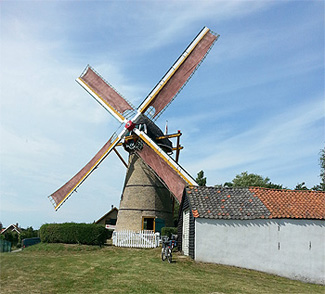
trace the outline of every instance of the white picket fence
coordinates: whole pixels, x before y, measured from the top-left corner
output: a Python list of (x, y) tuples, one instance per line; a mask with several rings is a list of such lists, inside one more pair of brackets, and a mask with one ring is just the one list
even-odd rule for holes
[(154, 248), (158, 246), (159, 246), (159, 240), (160, 234), (153, 231), (146, 231), (148, 230), (138, 232), (130, 231), (126, 230), (126, 231), (113, 232), (112, 240), (114, 246), (123, 247), (127, 247), (148, 248)]

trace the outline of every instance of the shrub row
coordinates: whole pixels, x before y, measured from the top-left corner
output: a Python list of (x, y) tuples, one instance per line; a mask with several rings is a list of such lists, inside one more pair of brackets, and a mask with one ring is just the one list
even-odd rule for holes
[(177, 235), (177, 227), (163, 227), (161, 233), (162, 236), (168, 236), (170, 239), (172, 234)]
[(63, 223), (61, 224), (45, 224), (41, 226), (40, 231), (40, 237), (42, 242), (51, 243), (60, 243), (75, 244), (98, 245), (103, 245), (105, 242), (108, 236), (107, 230), (103, 226), (95, 224), (77, 223)]

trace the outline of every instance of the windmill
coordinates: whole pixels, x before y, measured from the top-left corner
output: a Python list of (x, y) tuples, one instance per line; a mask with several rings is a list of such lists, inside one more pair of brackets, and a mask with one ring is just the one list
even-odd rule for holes
[(141, 228), (152, 229), (156, 220), (162, 220), (166, 225), (170, 225), (172, 209), (171, 197), (180, 203), (184, 187), (190, 185), (197, 185), (194, 179), (170, 155), (173, 150), (169, 137), (165, 135), (154, 122), (158, 117), (171, 103), (193, 74), (205, 57), (219, 36), (204, 27), (154, 88), (136, 110), (127, 100), (126, 100), (89, 65), (76, 81), (100, 104), (121, 123), (120, 127), (90, 161), (73, 177), (65, 184), (51, 195), (49, 197), (55, 208), (57, 210), (113, 150), (118, 153), (115, 148), (122, 144), (129, 153), (129, 161), (127, 165), (127, 171), (117, 223), (117, 229), (125, 229), (140, 230)]

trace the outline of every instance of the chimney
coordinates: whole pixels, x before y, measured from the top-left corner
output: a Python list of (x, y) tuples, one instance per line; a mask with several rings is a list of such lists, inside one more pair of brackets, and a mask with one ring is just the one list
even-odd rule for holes
[(113, 207), (115, 206), (111, 205), (111, 209), (115, 208)]

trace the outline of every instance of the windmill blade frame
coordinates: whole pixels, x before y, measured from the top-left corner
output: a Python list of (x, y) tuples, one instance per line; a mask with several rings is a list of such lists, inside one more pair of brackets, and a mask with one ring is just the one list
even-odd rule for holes
[[(176, 199), (180, 201), (181, 196), (178, 192), (174, 192), (175, 188), (172, 183), (177, 182), (174, 176), (172, 182), (167, 178), (167, 174), (163, 172), (163, 169), (171, 171), (170, 175), (176, 175), (184, 182), (183, 188), (188, 185), (191, 186), (197, 186), (196, 182), (187, 171), (183, 168), (167, 154), (145, 133), (137, 129), (134, 129), (134, 132), (147, 144), (143, 146), (143, 149), (136, 151), (139, 155), (155, 172), (166, 184), (173, 193)], [(149, 159), (149, 156), (152, 156), (152, 159)], [(159, 158), (159, 163), (157, 159), (157, 158)], [(143, 154), (142, 150), (144, 150)]]
[(133, 113), (134, 107), (119, 93), (107, 82), (91, 67), (88, 65), (79, 78), (75, 80), (100, 104), (120, 122), (123, 123), (127, 122), (127, 118), (131, 115), (125, 115), (128, 113)]
[(170, 69), (149, 94), (138, 108), (138, 111), (145, 114), (152, 119), (157, 119), (161, 113), (165, 110), (176, 97), (199, 66), (210, 50), (219, 36), (206, 27), (204, 27), (176, 61)]
[(86, 165), (66, 183), (48, 197), (54, 206), (55, 210), (58, 210), (62, 205), (76, 190), (86, 179), (99, 165), (111, 152), (114, 148), (120, 141), (124, 137), (128, 130), (124, 128), (119, 135), (114, 134), (110, 138), (104, 145)]
[(189, 185), (159, 156), (159, 155), (153, 151), (154, 150), (145, 143), (144, 142), (142, 148), (135, 152), (137, 156), (141, 158), (144, 163), (153, 171), (156, 176), (165, 187), (169, 190), (171, 195), (176, 199), (176, 201), (180, 203), (184, 188)]

